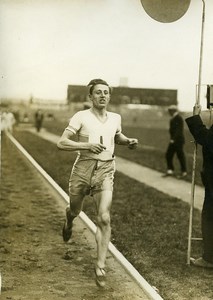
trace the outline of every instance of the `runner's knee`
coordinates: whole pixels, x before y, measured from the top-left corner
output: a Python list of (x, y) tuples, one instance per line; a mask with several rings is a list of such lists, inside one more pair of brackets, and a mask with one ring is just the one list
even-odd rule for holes
[(100, 227), (101, 226), (105, 226), (110, 224), (110, 216), (109, 212), (105, 212), (103, 213), (99, 215), (98, 214), (97, 221)]

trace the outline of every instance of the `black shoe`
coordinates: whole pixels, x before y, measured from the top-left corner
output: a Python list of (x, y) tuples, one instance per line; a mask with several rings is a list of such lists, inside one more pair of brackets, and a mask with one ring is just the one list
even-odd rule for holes
[(187, 172), (183, 172), (182, 174), (177, 176), (178, 179), (183, 179), (187, 177)]
[(172, 172), (166, 172), (166, 173), (161, 176), (164, 177), (173, 177), (174, 175), (174, 173)]
[(191, 258), (190, 261), (192, 262), (193, 266), (204, 268), (206, 268), (213, 269), (213, 263), (208, 262), (206, 261), (201, 257), (197, 259), (195, 259)]
[(70, 213), (69, 206), (66, 210), (66, 221), (64, 223), (62, 231), (62, 234), (64, 242), (68, 242), (72, 235), (72, 228), (73, 224), (72, 223), (74, 219), (75, 218), (71, 216)]
[(67, 222), (65, 221), (62, 232), (62, 234), (64, 242), (68, 242), (72, 235), (72, 226), (68, 228), (67, 226)]

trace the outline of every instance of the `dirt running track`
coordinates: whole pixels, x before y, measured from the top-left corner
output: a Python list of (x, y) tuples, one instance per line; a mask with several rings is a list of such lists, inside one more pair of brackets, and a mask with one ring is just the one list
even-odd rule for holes
[(2, 278), (2, 287), (0, 299), (5, 300), (58, 300), (62, 299), (79, 300), (99, 300), (103, 299), (130, 300), (148, 299), (141, 289), (130, 278), (109, 253), (107, 261), (107, 286), (102, 290), (95, 285), (93, 266), (96, 254), (95, 241), (93, 236), (80, 219), (76, 219), (74, 226), (73, 239), (67, 245), (62, 241), (61, 232), (64, 216), (65, 203), (61, 202), (60, 198), (49, 186), (45, 181), (22, 156), (9, 140), (3, 137), (1, 159), (1, 189), (0, 212), (0, 270)]

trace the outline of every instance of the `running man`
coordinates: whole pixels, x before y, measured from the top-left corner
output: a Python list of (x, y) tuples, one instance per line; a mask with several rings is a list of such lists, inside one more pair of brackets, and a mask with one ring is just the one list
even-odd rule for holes
[[(115, 169), (114, 144), (126, 145), (131, 149), (137, 148), (138, 140), (134, 138), (127, 138), (121, 131), (121, 117), (119, 114), (107, 111), (107, 106), (110, 100), (111, 90), (107, 82), (101, 79), (92, 79), (88, 85), (89, 89), (89, 97), (92, 104), (91, 108), (78, 112), (71, 118), (68, 126), (64, 131), (57, 145), (60, 150), (74, 151), (78, 150), (78, 155), (72, 169), (69, 184), (70, 204), (66, 209), (66, 218), (62, 232), (64, 241), (68, 242), (72, 235), (73, 220), (82, 211), (84, 197), (90, 194), (93, 198), (96, 205), (97, 213), (97, 229), (96, 233), (97, 253), (97, 259), (95, 266), (96, 284), (101, 287), (105, 286), (105, 279), (106, 275), (105, 268), (106, 257), (111, 235), (110, 214), (110, 210), (112, 202), (113, 186), (113, 182)], [(77, 142), (72, 139), (75, 134), (79, 137)]]

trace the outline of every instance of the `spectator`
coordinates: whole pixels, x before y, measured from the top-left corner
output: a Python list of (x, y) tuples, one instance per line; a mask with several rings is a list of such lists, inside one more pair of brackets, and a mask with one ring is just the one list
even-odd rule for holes
[(14, 125), (16, 122), (15, 118), (13, 113), (7, 110), (8, 111), (3, 112), (1, 118), (1, 131), (5, 131), (10, 133), (13, 134), (13, 129)]
[(28, 123), (29, 121), (29, 117), (27, 112), (25, 112), (23, 116), (23, 121), (24, 123)]
[(38, 109), (35, 114), (35, 125), (37, 132), (40, 132), (42, 125), (44, 117), (43, 113), (41, 109)]
[(14, 112), (14, 116), (16, 121), (16, 125), (18, 125), (20, 122), (20, 114), (19, 110), (15, 110)]
[(198, 144), (202, 145), (203, 159), (203, 169), (201, 173), (201, 177), (204, 185), (205, 190), (204, 201), (202, 211), (202, 220), (201, 225), (203, 240), (203, 254), (201, 258), (191, 260), (193, 264), (198, 267), (213, 268), (213, 124), (209, 129), (204, 125), (202, 120), (200, 116), (201, 109), (200, 105), (195, 105), (194, 110), (194, 115), (186, 119), (187, 124), (191, 133)]
[(7, 114), (5, 111), (1, 113), (1, 131), (6, 131), (7, 125)]
[(169, 128), (170, 138), (169, 144), (166, 152), (167, 172), (163, 175), (164, 177), (169, 176), (173, 176), (174, 174), (174, 166), (173, 161), (175, 153), (176, 154), (179, 161), (181, 170), (181, 174), (178, 178), (183, 178), (187, 176), (186, 163), (185, 154), (183, 149), (185, 141), (184, 134), (184, 122), (182, 116), (179, 114), (177, 106), (173, 105), (171, 105), (168, 109), (168, 111), (171, 116), (170, 124)]

